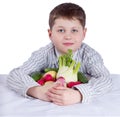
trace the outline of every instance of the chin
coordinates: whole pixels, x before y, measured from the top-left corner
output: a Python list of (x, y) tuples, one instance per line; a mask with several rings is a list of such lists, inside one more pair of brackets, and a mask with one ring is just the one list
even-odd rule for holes
[(67, 53), (69, 49), (72, 49), (70, 50), (74, 51), (72, 48), (67, 48), (62, 52)]

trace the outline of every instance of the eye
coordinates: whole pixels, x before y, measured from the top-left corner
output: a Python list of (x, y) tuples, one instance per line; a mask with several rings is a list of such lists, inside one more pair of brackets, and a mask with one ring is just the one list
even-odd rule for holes
[(63, 29), (58, 29), (58, 32), (65, 32), (65, 30)]
[(76, 29), (72, 29), (72, 32), (78, 32), (78, 30)]

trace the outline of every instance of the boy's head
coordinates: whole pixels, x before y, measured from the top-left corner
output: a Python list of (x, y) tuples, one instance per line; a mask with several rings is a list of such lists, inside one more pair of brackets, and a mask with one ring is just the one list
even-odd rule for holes
[(51, 40), (55, 47), (58, 52), (62, 54), (67, 52), (68, 49), (72, 49), (73, 51), (74, 52), (80, 48), (83, 40), (84, 40), (86, 33), (85, 23), (86, 17), (84, 10), (79, 6), (75, 4), (71, 3), (64, 3), (55, 7), (50, 13), (49, 19), (49, 23), (50, 29), (48, 29), (48, 32), (50, 40)]
[(56, 19), (60, 18), (71, 19), (69, 20), (76, 19), (79, 21), (83, 28), (85, 27), (86, 21), (86, 16), (85, 12), (80, 6), (73, 3), (63, 3), (59, 5), (54, 8), (50, 13), (49, 20), (49, 25), (51, 30), (54, 24)]

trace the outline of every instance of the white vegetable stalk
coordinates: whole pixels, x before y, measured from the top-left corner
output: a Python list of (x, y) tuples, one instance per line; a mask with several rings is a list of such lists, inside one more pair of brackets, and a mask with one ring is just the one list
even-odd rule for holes
[(80, 66), (80, 65), (79, 61), (77, 64), (76, 61), (75, 62), (72, 58), (72, 50), (68, 50), (68, 53), (59, 57), (59, 69), (57, 74), (57, 78), (62, 77), (65, 79), (66, 83), (73, 81), (75, 82), (78, 81), (77, 74), (79, 70)]

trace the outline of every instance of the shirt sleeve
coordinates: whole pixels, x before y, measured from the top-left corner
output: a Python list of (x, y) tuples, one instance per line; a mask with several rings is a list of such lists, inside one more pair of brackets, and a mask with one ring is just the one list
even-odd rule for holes
[(26, 93), (29, 88), (34, 86), (38, 86), (39, 84), (33, 80), (30, 76), (30, 72), (31, 73), (35, 71), (39, 71), (43, 66), (44, 68), (46, 61), (44, 60), (46, 60), (44, 56), (44, 52), (41, 48), (40, 50), (33, 52), (30, 58), (21, 66), (12, 70), (9, 74), (7, 79), (7, 83), (8, 87), (15, 91), (21, 95), (25, 96), (26, 97), (30, 97), (26, 95)]
[(110, 74), (107, 68), (104, 66), (103, 61), (101, 57), (97, 52), (93, 51), (94, 52), (90, 52), (91, 54), (86, 56), (85, 60), (84, 61), (86, 72), (90, 77), (90, 79), (88, 83), (84, 84), (76, 85), (75, 88), (76, 88), (81, 92), (82, 96), (83, 100), (82, 98), (82, 103), (88, 103), (92, 101), (94, 99), (99, 96), (101, 96), (109, 91), (112, 87), (112, 82), (110, 76)]

